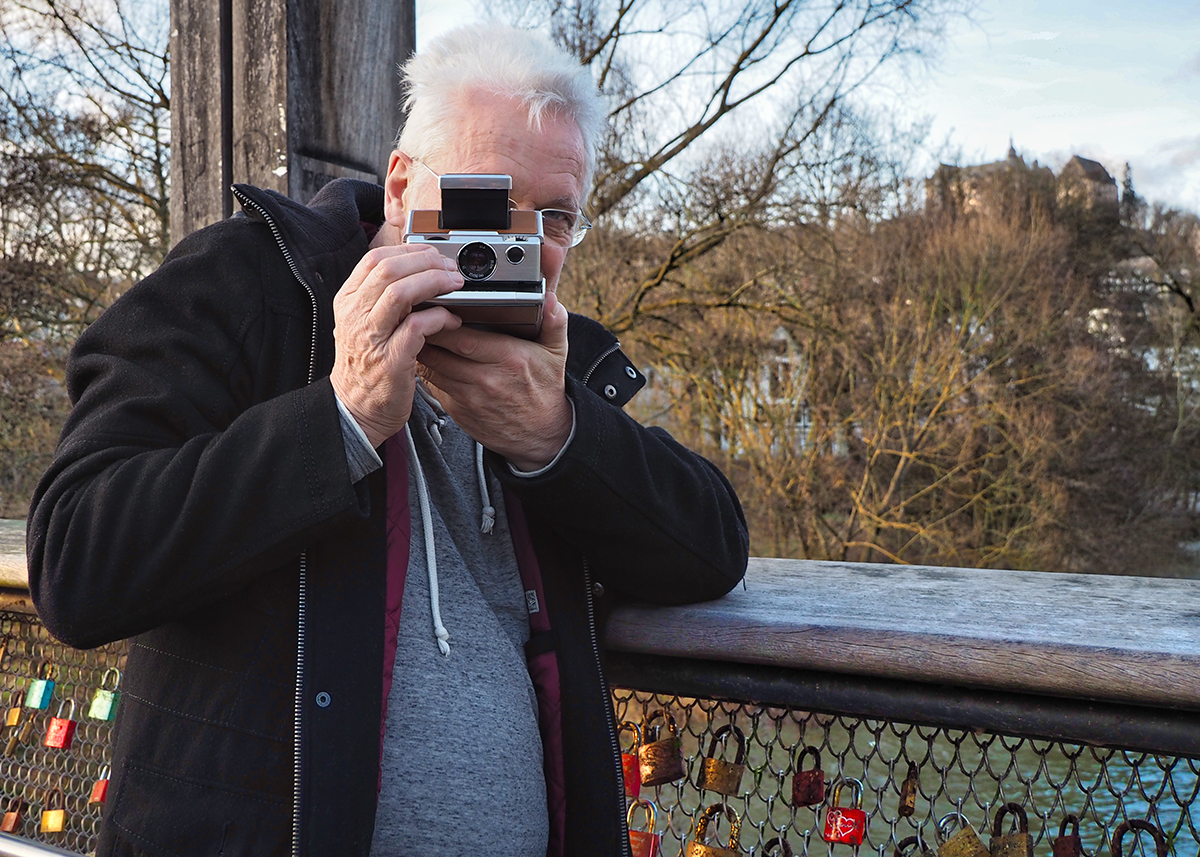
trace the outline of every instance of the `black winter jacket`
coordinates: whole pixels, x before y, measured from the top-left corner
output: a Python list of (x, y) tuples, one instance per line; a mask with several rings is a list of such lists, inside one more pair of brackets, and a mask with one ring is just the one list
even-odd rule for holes
[[(382, 188), (339, 179), (306, 208), (275, 193), (239, 186), (244, 214), (193, 234), (178, 245), (157, 272), (128, 291), (80, 337), (67, 372), (74, 407), (30, 512), (28, 548), (31, 592), (47, 629), (68, 644), (83, 648), (132, 637), (115, 732), (112, 779), (98, 854), (368, 854), (377, 797), (384, 646), (384, 470), (351, 484), (329, 373), (333, 362), (332, 297), (369, 246), (361, 223), (382, 221)], [(641, 385), (612, 336), (592, 321), (571, 318), (568, 391), (576, 410), (576, 436), (563, 458), (543, 476), (520, 480), (489, 452), (489, 467), (524, 510), (542, 575), (560, 677), (566, 796), (565, 855), (627, 853), (613, 713), (600, 670), (597, 630), (613, 597), (671, 603), (720, 597), (742, 578), (748, 553), (745, 522), (733, 491), (719, 471), (657, 429), (641, 427), (618, 407)]]

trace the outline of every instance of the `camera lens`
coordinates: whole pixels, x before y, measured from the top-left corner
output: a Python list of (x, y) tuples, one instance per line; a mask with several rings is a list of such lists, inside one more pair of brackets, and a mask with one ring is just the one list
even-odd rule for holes
[(514, 245), (509, 247), (506, 251), (506, 257), (511, 264), (516, 265), (520, 264), (523, 260), (525, 256), (525, 252), (522, 247)]
[(458, 267), (465, 278), (472, 280), (483, 280), (490, 276), (495, 269), (497, 261), (496, 256), (492, 248), (486, 244), (479, 242), (474, 242), (463, 246), (458, 255)]

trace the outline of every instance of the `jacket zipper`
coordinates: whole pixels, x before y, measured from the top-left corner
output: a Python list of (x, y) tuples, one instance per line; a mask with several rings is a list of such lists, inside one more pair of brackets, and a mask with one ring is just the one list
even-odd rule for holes
[[(583, 557), (583, 564), (586, 606), (589, 636), (604, 704), (611, 706), (611, 694), (603, 674), (600, 657), (593, 596), (593, 586), (590, 565), (586, 557)], [(623, 784), (623, 771), (621, 763), (619, 740), (611, 722), (612, 718), (606, 715), (605, 721), (610, 743), (613, 771), (619, 794)], [(618, 813), (620, 830), (620, 854), (624, 857), (632, 857), (630, 847), (627, 820), (624, 814)], [(604, 360), (605, 354), (597, 362)]]
[[(296, 676), (294, 702), (294, 723), (293, 746), (294, 757), (292, 855), (299, 857), (301, 850), (302, 741), (303, 681), (306, 651), (305, 641), (306, 611), (307, 552), (302, 552), (299, 561)], [(235, 187), (233, 193), (244, 208), (249, 207), (267, 223), (294, 277), (304, 288), (310, 299), (312, 310), (312, 328), (307, 383), (311, 385), (314, 380), (317, 354), (319, 306), (314, 289), (301, 275), (290, 251), (283, 239), (277, 224), (263, 207)]]
[(581, 381), (585, 387), (588, 383), (592, 375), (602, 362), (609, 356), (621, 348), (619, 341), (612, 345), (598, 356), (592, 363), (583, 375)]

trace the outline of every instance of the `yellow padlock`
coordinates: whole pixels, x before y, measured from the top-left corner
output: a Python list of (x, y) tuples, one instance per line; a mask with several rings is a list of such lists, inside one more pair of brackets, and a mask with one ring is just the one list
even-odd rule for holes
[(42, 813), (40, 831), (44, 833), (53, 833), (62, 832), (65, 826), (65, 796), (60, 788), (56, 787), (47, 793), (46, 806)]

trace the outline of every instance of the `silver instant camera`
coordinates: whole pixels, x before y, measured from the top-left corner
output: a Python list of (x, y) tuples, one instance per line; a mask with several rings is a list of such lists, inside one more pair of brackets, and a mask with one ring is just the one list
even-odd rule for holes
[(510, 175), (452, 174), (439, 177), (442, 210), (416, 210), (409, 213), (404, 243), (432, 245), (444, 256), (455, 260), (465, 282), (461, 289), (423, 304), (445, 306), (470, 325), (532, 339), (540, 334), (546, 290), (540, 260), (544, 237), (541, 212), (509, 209)]

